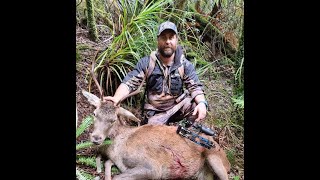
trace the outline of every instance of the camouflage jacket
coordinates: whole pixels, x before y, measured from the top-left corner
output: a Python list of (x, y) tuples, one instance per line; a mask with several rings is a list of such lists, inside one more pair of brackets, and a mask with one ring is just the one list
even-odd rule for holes
[[(204, 94), (203, 86), (200, 82), (193, 65), (190, 61), (185, 58), (181, 60), (182, 49), (179, 45), (176, 51), (173, 64), (170, 66), (164, 66), (161, 62), (157, 54), (157, 60), (154, 69), (151, 74), (147, 81), (147, 102), (145, 105), (145, 109), (155, 110), (160, 111), (165, 111), (171, 108), (177, 104), (176, 99), (184, 93), (184, 88), (188, 91), (192, 99), (200, 94)], [(135, 67), (133, 71), (129, 72), (125, 78), (123, 79), (122, 83), (126, 84), (131, 92), (137, 89), (143, 80), (145, 75), (147, 74), (147, 69), (150, 60), (150, 56), (146, 56), (139, 60)], [(185, 77), (181, 78), (177, 68), (183, 65), (184, 67), (184, 76)]]

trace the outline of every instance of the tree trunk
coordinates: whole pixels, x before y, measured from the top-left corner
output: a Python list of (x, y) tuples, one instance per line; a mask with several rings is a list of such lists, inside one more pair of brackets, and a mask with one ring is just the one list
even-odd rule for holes
[(94, 12), (93, 1), (91, 0), (86, 0), (87, 9), (87, 13), (88, 17), (87, 16), (88, 21), (89, 35), (89, 37), (92, 41), (97, 42), (98, 40), (98, 35), (96, 25), (94, 14)]

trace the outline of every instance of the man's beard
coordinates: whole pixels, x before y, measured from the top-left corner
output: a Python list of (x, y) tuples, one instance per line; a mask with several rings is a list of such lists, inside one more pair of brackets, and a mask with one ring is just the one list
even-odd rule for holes
[(166, 50), (166, 51), (164, 50), (168, 48), (159, 48), (159, 52), (162, 56), (167, 58), (171, 57), (174, 53), (175, 52), (173, 48), (170, 48), (171, 51)]

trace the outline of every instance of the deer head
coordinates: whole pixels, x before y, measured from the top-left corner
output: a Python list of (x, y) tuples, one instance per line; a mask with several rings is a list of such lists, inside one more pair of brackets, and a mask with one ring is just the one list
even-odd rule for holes
[(116, 107), (112, 101), (101, 101), (101, 99), (96, 96), (95, 95), (84, 90), (82, 90), (83, 95), (87, 98), (90, 103), (96, 107), (94, 111), (94, 127), (90, 137), (91, 142), (98, 145), (102, 144), (102, 143), (108, 136), (112, 135), (117, 128), (116, 125), (120, 124), (119, 123), (119, 118), (122, 117), (132, 120), (136, 122), (140, 123), (140, 120), (134, 116), (131, 112), (121, 107), (117, 106)]
[(132, 93), (131, 93), (120, 101), (117, 105), (114, 105), (114, 102), (110, 101), (104, 101), (103, 98), (103, 92), (102, 88), (99, 84), (94, 73), (94, 65), (95, 61), (93, 60), (91, 72), (92, 77), (95, 83), (98, 87), (100, 94), (100, 98), (93, 94), (84, 90), (82, 90), (82, 94), (86, 97), (90, 104), (94, 105), (96, 108), (94, 111), (94, 127), (90, 137), (91, 142), (98, 145), (102, 144), (105, 139), (106, 138), (112, 134), (113, 134), (113, 132), (117, 130), (115, 125), (118, 124), (119, 118), (120, 120), (119, 116), (125, 117), (127, 119), (133, 120), (136, 122), (140, 123), (140, 120), (134, 116), (131, 112), (119, 106), (120, 105), (118, 104), (126, 98), (132, 95), (137, 93), (136, 91)]

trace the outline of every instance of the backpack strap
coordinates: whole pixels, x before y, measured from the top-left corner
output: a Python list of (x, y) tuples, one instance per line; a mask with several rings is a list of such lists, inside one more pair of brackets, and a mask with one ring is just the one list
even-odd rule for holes
[(182, 80), (185, 78), (183, 78), (184, 76), (184, 65), (183, 64), (185, 57), (182, 53), (180, 60), (181, 64), (182, 64), (178, 69), (179, 74)]
[(147, 69), (146, 79), (148, 80), (148, 78), (151, 74), (154, 69), (156, 60), (157, 59), (156, 56), (156, 51), (152, 51), (150, 55), (149, 65)]
[[(147, 68), (146, 73), (144, 80), (146, 81), (146, 85), (147, 87), (148, 82), (148, 78), (151, 74), (154, 69), (156, 61), (156, 52), (158, 51), (152, 51), (150, 55), (149, 62), (149, 64)], [(144, 116), (144, 109), (145, 99), (147, 92), (147, 88), (146, 86), (144, 92), (142, 99), (141, 100), (141, 116), (143, 120), (142, 123), (142, 125), (148, 123)]]

